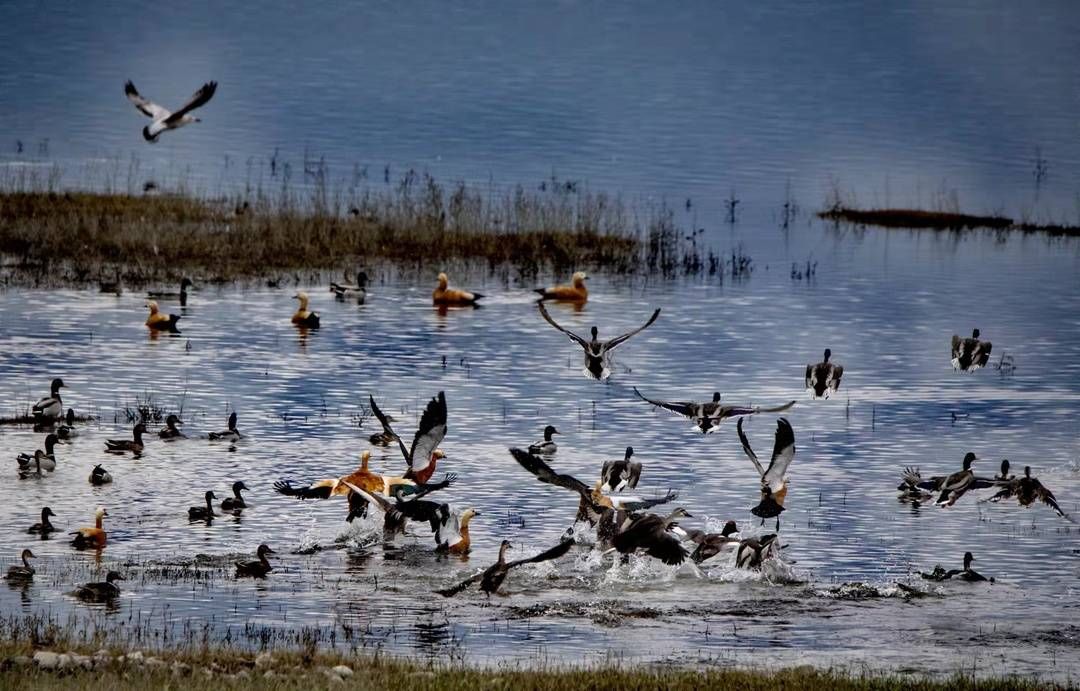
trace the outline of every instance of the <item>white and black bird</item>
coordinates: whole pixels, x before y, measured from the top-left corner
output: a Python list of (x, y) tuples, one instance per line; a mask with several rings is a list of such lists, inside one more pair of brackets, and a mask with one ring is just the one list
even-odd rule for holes
[(42, 398), (35, 403), (32, 408), (32, 414), (36, 422), (50, 422), (60, 419), (63, 413), (63, 405), (60, 394), (59, 389), (65, 387), (63, 380), (59, 378), (54, 378), (51, 383), (51, 391), (50, 396)]
[(624, 459), (605, 461), (601, 471), (601, 492), (620, 492), (625, 488), (633, 489), (637, 487), (642, 470), (642, 463), (630, 461), (634, 454), (633, 446), (627, 446), (625, 452)]
[(788, 489), (787, 482), (787, 472), (795, 454), (795, 440), (792, 427), (786, 418), (781, 417), (777, 421), (774, 448), (771, 460), (767, 469), (763, 467), (751, 447), (748, 439), (742, 429), (742, 418), (738, 421), (737, 432), (745, 453), (750, 458), (761, 477), (761, 497), (758, 505), (750, 511), (755, 515), (763, 519), (777, 517), (777, 530), (779, 526), (779, 515), (785, 510), (784, 503)]
[(530, 445), (528, 449), (530, 453), (542, 455), (549, 455), (557, 453), (557, 445), (551, 436), (561, 433), (552, 425), (547, 425), (544, 430), (543, 440), (537, 442)]
[(643, 395), (635, 386), (634, 393), (643, 400), (655, 406), (668, 410), (691, 420), (695, 428), (704, 434), (715, 432), (723, 420), (730, 417), (738, 417), (765, 412), (771, 413), (787, 411), (797, 402), (793, 400), (781, 406), (770, 408), (763, 408), (759, 406), (745, 406), (725, 405), (721, 403), (721, 396), (720, 392), (714, 392), (711, 401), (706, 402), (684, 401), (666, 401), (651, 399)]
[(806, 365), (805, 376), (805, 386), (812, 394), (812, 398), (828, 398), (839, 389), (844, 370), (843, 366), (829, 361), (833, 352), (827, 347), (824, 351), (823, 360), (815, 365)]
[(125, 94), (138, 110), (152, 120), (151, 124), (143, 128), (143, 135), (145, 140), (152, 143), (157, 141), (158, 137), (165, 131), (179, 128), (185, 125), (201, 121), (200, 119), (189, 114), (193, 111), (206, 104), (216, 92), (217, 83), (213, 80), (200, 87), (182, 107), (175, 111), (170, 111), (159, 105), (152, 102), (140, 95), (131, 81), (126, 81), (125, 86)]
[(538, 308), (542, 317), (555, 328), (563, 333), (572, 341), (579, 345), (584, 351), (584, 367), (583, 372), (586, 376), (598, 380), (606, 380), (611, 374), (611, 364), (610, 353), (617, 347), (653, 324), (662, 310), (658, 307), (644, 325), (626, 333), (605, 341), (599, 339), (597, 326), (592, 326), (591, 331), (591, 338), (587, 340), (563, 327), (554, 321), (545, 307), (543, 302), (537, 302)]
[(974, 371), (986, 365), (992, 350), (992, 342), (980, 340), (980, 329), (973, 329), (972, 336), (968, 338), (962, 338), (958, 335), (953, 335), (951, 343), (951, 363), (954, 368), (963, 371)]

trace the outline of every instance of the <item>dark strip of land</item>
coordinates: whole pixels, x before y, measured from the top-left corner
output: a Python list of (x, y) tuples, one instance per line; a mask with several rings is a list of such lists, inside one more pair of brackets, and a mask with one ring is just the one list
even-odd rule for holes
[(1057, 235), (1080, 236), (1080, 226), (1053, 224), (1016, 223), (1012, 218), (1001, 216), (988, 216), (949, 212), (930, 211), (914, 209), (859, 209), (847, 207), (834, 207), (818, 213), (819, 218), (836, 221), (893, 228), (949, 230), (955, 231), (973, 229), (1016, 230), (1026, 232), (1037, 232)]

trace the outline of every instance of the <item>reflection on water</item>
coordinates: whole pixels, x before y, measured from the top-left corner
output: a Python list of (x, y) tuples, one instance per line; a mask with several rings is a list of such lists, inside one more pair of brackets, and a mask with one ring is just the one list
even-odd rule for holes
[[(1080, 246), (1076, 242), (837, 229), (815, 223), (789, 236), (766, 225), (738, 234), (760, 268), (742, 283), (611, 281), (594, 276), (590, 301), (580, 313), (552, 305), (562, 323), (580, 333), (596, 322), (606, 334), (630, 330), (654, 307), (664, 308), (658, 322), (618, 350), (613, 378), (605, 385), (580, 376), (580, 349), (540, 319), (527, 286), (506, 288), (474, 274), (469, 283), (489, 296), (482, 309), (438, 311), (430, 307), (430, 280), (377, 279), (364, 306), (336, 301), (319, 286), (309, 288), (323, 327), (303, 335), (288, 322), (293, 305), (285, 290), (203, 287), (184, 310), (184, 335), (147, 341), (140, 295), (7, 290), (0, 300), (0, 414), (15, 413), (46, 393), (52, 376), (63, 377), (65, 403), (95, 417), (71, 443), (57, 445), (58, 471), (42, 480), (0, 483), (0, 553), (8, 564), (30, 543), (39, 557), (37, 578), (29, 589), (0, 589), (0, 612), (48, 614), (65, 622), (98, 622), (109, 613), (76, 603), (64, 593), (114, 567), (128, 574), (112, 626), (150, 619), (175, 640), (190, 635), (251, 645), (316, 642), (474, 660), (598, 661), (608, 655), (670, 662), (866, 664), (939, 673), (958, 669), (1075, 676), (1080, 654), (1075, 626), (1078, 531), (1044, 507), (980, 504), (974, 492), (949, 509), (900, 504), (895, 489), (904, 466), (917, 465), (926, 476), (953, 472), (969, 449), (984, 459), (977, 469), (991, 475), (1001, 457), (1032, 468), (1071, 514), (1080, 514), (1080, 456), (1074, 415), (1080, 400)], [(635, 398), (634, 385), (677, 398), (707, 398), (716, 389), (732, 402), (768, 405), (797, 397), (788, 412), (798, 443), (782, 530), (786, 568), (762, 579), (722, 563), (707, 565), (702, 578), (636, 558), (624, 566), (583, 547), (559, 562), (514, 570), (501, 597), (472, 592), (446, 602), (431, 593), (492, 562), (504, 537), (525, 557), (553, 544), (572, 520), (578, 499), (569, 492), (537, 482), (513, 462), (506, 447), (537, 441), (548, 423), (563, 432), (553, 466), (589, 482), (629, 444), (643, 463), (642, 494), (677, 489), (696, 526), (734, 519), (747, 532), (765, 531), (748, 511), (758, 500), (759, 479), (740, 448), (732, 419), (710, 436)], [(473, 524), (473, 555), (467, 560), (438, 558), (424, 529), (395, 546), (382, 546), (375, 517), (346, 524), (344, 500), (301, 501), (273, 493), (273, 480), (330, 478), (354, 469), (376, 423), (364, 404), (372, 393), (410, 434), (426, 401), (444, 389), (451, 413), (441, 469), (460, 474), (441, 499), (482, 511)], [(188, 438), (164, 444), (153, 425), (141, 458), (105, 456), (103, 440), (131, 435), (125, 409), (180, 413)], [(107, 506), (109, 543), (101, 554), (75, 552), (60, 535), (44, 542), (23, 532), (48, 504), (64, 532), (92, 523), (95, 506)], [(949, 338), (975, 327), (1016, 362), (1010, 375), (990, 367), (971, 375), (952, 371)], [(243, 514), (190, 523), (186, 513), (209, 489), (224, 497), (237, 479), (251, 487)], [(828, 400), (811, 400), (804, 390), (804, 365), (818, 361), (826, 346), (844, 366), (843, 387)], [(923, 582), (915, 573), (938, 564), (957, 569), (967, 549), (995, 586)], [(233, 561), (251, 558), (260, 541), (275, 547), (274, 571), (265, 582), (233, 580)], [(42, 443), (29, 427), (0, 426), (9, 456)], [(813, 282), (792, 280), (786, 267), (811, 249), (820, 266)], [(747, 435), (767, 449), (776, 415), (746, 418)], [(244, 437), (232, 444), (206, 440), (235, 410)], [(402, 471), (398, 449), (374, 447), (373, 469)], [(115, 482), (91, 488), (86, 477), (96, 463), (105, 463)], [(927, 593), (915, 598), (892, 585), (899, 579)], [(873, 588), (833, 590), (846, 582), (864, 582)]]

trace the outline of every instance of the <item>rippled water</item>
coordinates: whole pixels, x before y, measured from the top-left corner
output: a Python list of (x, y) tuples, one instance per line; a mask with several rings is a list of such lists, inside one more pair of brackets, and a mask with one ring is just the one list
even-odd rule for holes
[[(11, 463), (0, 489), (0, 552), (8, 563), (27, 544), (39, 555), (40, 577), (27, 591), (0, 588), (0, 613), (48, 615), (65, 622), (147, 630), (255, 645), (306, 630), (326, 645), (377, 646), (396, 652), (478, 660), (594, 661), (611, 657), (674, 662), (845, 664), (927, 672), (1035, 673), (1074, 679), (1080, 663), (1078, 529), (1042, 507), (979, 504), (971, 494), (949, 510), (899, 504), (894, 489), (905, 464), (948, 473), (972, 449), (989, 475), (1002, 457), (1032, 468), (1069, 512), (1080, 515), (1080, 451), (1075, 413), (1080, 403), (1080, 243), (1030, 237), (845, 231), (812, 222), (787, 236), (769, 226), (744, 228), (729, 239), (749, 246), (758, 268), (745, 282), (612, 282), (598, 275), (584, 312), (554, 307), (555, 318), (583, 332), (594, 322), (607, 334), (639, 324), (657, 305), (664, 310), (655, 326), (620, 349), (615, 376), (605, 385), (583, 378), (573, 345), (541, 321), (526, 290), (480, 274), (460, 279), (490, 296), (483, 309), (437, 313), (429, 304), (430, 281), (382, 271), (365, 306), (336, 302), (319, 286), (309, 287), (324, 327), (303, 337), (289, 323), (292, 290), (202, 288), (183, 311), (182, 336), (150, 339), (143, 325), (142, 296), (10, 289), (0, 294), (0, 413), (14, 413), (45, 393), (52, 376), (63, 376), (65, 403), (98, 418), (59, 451), (59, 470), (44, 480), (15, 480), (13, 454), (40, 446), (41, 436), (24, 427), (0, 426), (0, 442)], [(677, 489), (695, 527), (735, 519), (747, 532), (762, 530), (750, 514), (759, 483), (731, 425), (703, 438), (680, 419), (636, 400), (631, 385), (659, 398), (704, 397), (719, 389), (728, 401), (772, 405), (788, 400), (798, 447), (782, 531), (787, 566), (763, 577), (715, 565), (701, 578), (642, 560), (620, 567), (583, 547), (557, 564), (525, 567), (508, 578), (506, 598), (467, 593), (448, 603), (430, 592), (493, 562), (499, 541), (510, 538), (522, 556), (552, 545), (573, 519), (577, 499), (567, 491), (538, 483), (513, 462), (506, 447), (534, 442), (549, 422), (563, 431), (554, 467), (589, 481), (630, 443), (645, 464), (644, 493)], [(478, 508), (469, 561), (438, 559), (424, 530), (392, 548), (377, 543), (375, 522), (347, 526), (344, 501), (302, 502), (273, 493), (273, 480), (331, 477), (353, 469), (373, 424), (358, 417), (371, 393), (410, 430), (427, 398), (444, 389), (450, 412), (444, 467), (461, 478), (441, 499)], [(189, 439), (167, 444), (153, 438), (141, 459), (105, 455), (102, 440), (129, 433), (119, 411), (147, 398), (170, 410), (182, 409)], [(48, 503), (64, 529), (89, 524), (96, 504), (108, 506), (109, 544), (101, 556), (74, 552), (62, 538), (37, 543), (21, 532)], [(954, 373), (949, 364), (949, 337), (975, 327), (1016, 362), (1015, 372)], [(916, 572), (939, 563), (955, 569), (968, 549), (995, 585), (933, 584), (930, 597), (905, 602), (892, 585), (900, 581), (927, 588)], [(188, 523), (186, 512), (210, 488), (223, 496), (236, 478), (252, 486), (247, 512), (206, 525)], [(76, 604), (64, 591), (114, 566), (131, 578), (115, 612)], [(842, 390), (830, 401), (809, 401), (802, 389), (802, 369), (828, 345), (845, 368)], [(274, 574), (263, 584), (232, 580), (230, 561), (263, 541), (279, 550)], [(221, 427), (234, 408), (246, 438), (234, 447), (199, 437)], [(759, 450), (770, 449), (775, 415), (748, 418), (746, 430)], [(814, 281), (793, 281), (789, 265), (813, 248), (820, 265)], [(855, 580), (879, 588), (884, 598), (838, 598), (830, 589)], [(117, 479), (96, 490), (85, 479), (95, 463), (104, 463)], [(374, 467), (400, 471), (403, 462), (393, 449), (375, 451)]]

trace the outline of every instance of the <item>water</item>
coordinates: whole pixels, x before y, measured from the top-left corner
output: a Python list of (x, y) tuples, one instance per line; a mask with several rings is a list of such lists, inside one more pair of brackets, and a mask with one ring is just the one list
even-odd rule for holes
[[(841, 665), (941, 673), (1020, 674), (1075, 681), (1079, 667), (1077, 530), (1045, 508), (979, 504), (974, 494), (947, 510), (899, 504), (894, 489), (904, 465), (949, 473), (971, 449), (989, 475), (1002, 457), (1032, 467), (1068, 512), (1080, 515), (1080, 445), (1075, 414), (1080, 398), (1080, 244), (1037, 237), (836, 229), (809, 214), (836, 192), (857, 204), (941, 206), (1076, 223), (1080, 152), (1076, 128), (1080, 15), (1070, 3), (1045, 4), (1037, 14), (1013, 5), (950, 1), (900, 9), (840, 3), (753, 8), (567, 3), (494, 11), (490, 4), (288, 9), (240, 2), (216, 8), (118, 3), (106, 8), (20, 6), (0, 23), (0, 36), (12, 57), (0, 76), (3, 131), (0, 160), (8, 181), (61, 166), (61, 184), (138, 190), (146, 179), (210, 194), (311, 184), (304, 162), (326, 160), (332, 188), (348, 196), (392, 184), (410, 167), (499, 187), (557, 176), (643, 204), (669, 202), (683, 228), (705, 228), (704, 242), (722, 253), (741, 245), (754, 261), (754, 275), (743, 282), (611, 280), (595, 271), (585, 312), (554, 311), (556, 319), (583, 332), (593, 322), (608, 334), (637, 325), (658, 305), (665, 310), (655, 326), (623, 347), (610, 385), (585, 380), (572, 344), (540, 320), (524, 290), (482, 273), (456, 278), (490, 295), (485, 309), (440, 315), (429, 307), (430, 280), (380, 268), (369, 305), (336, 304), (318, 286), (310, 289), (325, 327), (302, 338), (288, 323), (291, 290), (203, 287), (183, 313), (181, 337), (147, 338), (141, 296), (5, 289), (0, 300), (0, 414), (12, 414), (45, 394), (51, 377), (64, 377), (66, 403), (97, 417), (61, 454), (54, 476), (0, 485), (0, 554), (7, 564), (27, 544), (40, 556), (38, 580), (27, 591), (0, 587), (0, 614), (49, 617), (82, 631), (102, 627), (147, 645), (193, 640), (363, 647), (438, 659), (591, 662), (613, 658), (662, 663)], [(616, 569), (584, 548), (558, 564), (518, 569), (492, 603), (474, 592), (447, 603), (431, 592), (490, 564), (503, 537), (523, 556), (552, 545), (572, 519), (577, 499), (526, 475), (505, 449), (535, 441), (549, 422), (564, 432), (554, 466), (588, 481), (629, 443), (645, 463), (643, 493), (678, 489), (695, 527), (734, 519), (751, 532), (758, 482), (730, 425), (708, 438), (632, 396), (634, 384), (655, 398), (705, 398), (718, 389), (729, 402), (774, 405), (789, 400), (798, 448), (782, 530), (786, 566), (765, 578), (714, 565), (703, 578), (640, 561)], [(422, 531), (392, 550), (377, 543), (375, 521), (346, 526), (344, 501), (301, 502), (272, 493), (273, 480), (333, 477), (354, 468), (373, 423), (358, 424), (369, 393), (409, 431), (426, 400), (445, 389), (451, 414), (443, 467), (461, 477), (441, 498), (480, 509), (469, 561), (438, 560)], [(121, 95), (126, 78), (168, 106), (180, 102), (207, 78), (222, 84), (200, 123), (147, 146), (138, 134), (144, 122)], [(168, 445), (153, 439), (140, 460), (105, 455), (102, 440), (129, 434), (121, 410), (147, 398), (183, 415), (190, 439)], [(101, 556), (73, 552), (64, 539), (31, 542), (22, 531), (48, 503), (65, 530), (89, 524), (96, 505), (108, 506), (109, 545)], [(954, 374), (948, 364), (948, 338), (975, 327), (1017, 363), (1015, 373)], [(932, 597), (907, 602), (897, 595), (896, 581), (928, 587), (916, 574), (939, 563), (955, 569), (968, 549), (995, 586), (932, 585)], [(242, 518), (190, 525), (185, 512), (210, 488), (223, 496), (236, 478), (254, 488)], [(840, 395), (811, 403), (802, 392), (802, 371), (828, 346), (846, 370)], [(130, 577), (117, 608), (86, 607), (64, 593), (114, 566)], [(266, 583), (232, 581), (230, 563), (265, 540), (280, 552)], [(40, 446), (40, 434), (3, 425), (0, 442), (8, 457)], [(198, 437), (223, 425), (234, 408), (247, 438), (233, 448)], [(745, 423), (756, 449), (771, 448), (773, 415)], [(885, 598), (842, 599), (831, 589), (856, 580), (876, 587)], [(114, 473), (112, 486), (91, 489), (85, 478), (98, 462)], [(402, 459), (392, 449), (375, 453), (375, 468), (400, 471)], [(818, 261), (814, 280), (792, 280), (791, 264)], [(778, 217), (787, 198), (801, 209), (785, 231)], [(726, 197), (740, 199), (737, 224), (724, 223)]]

